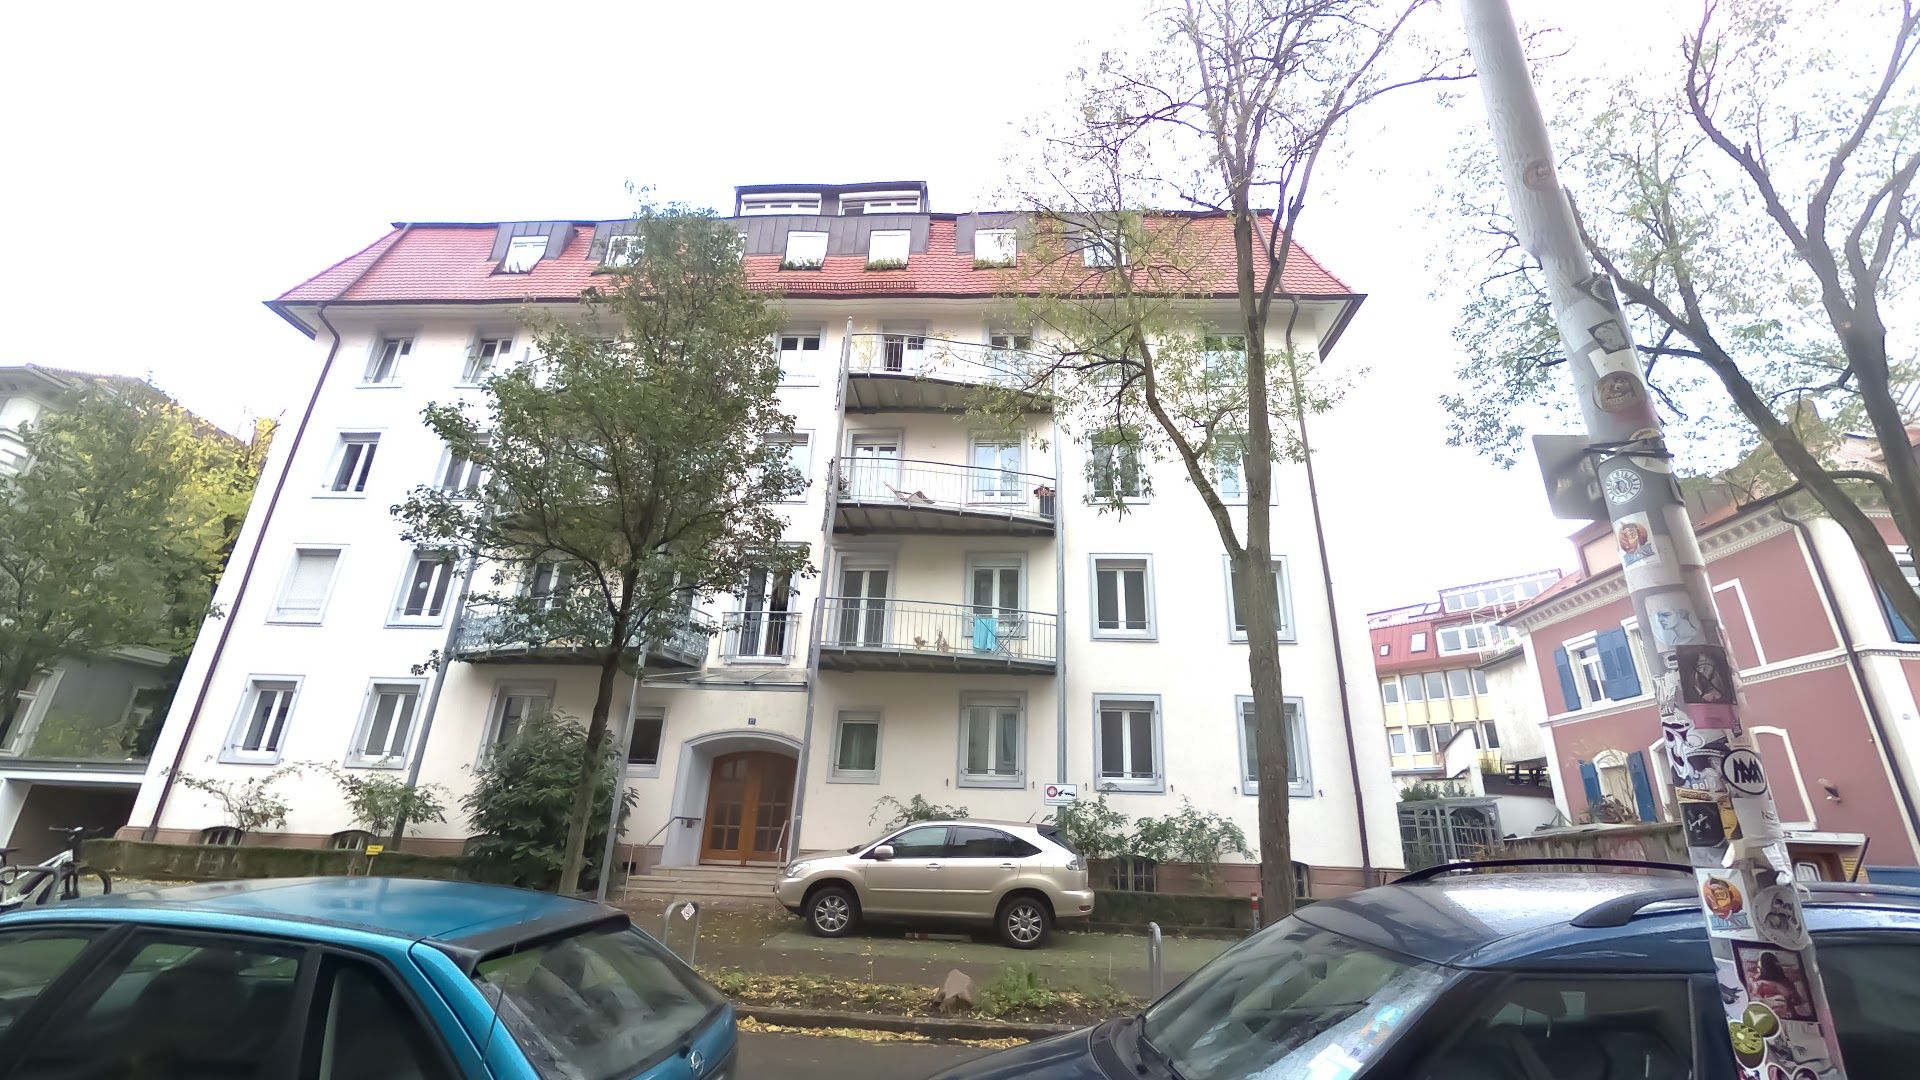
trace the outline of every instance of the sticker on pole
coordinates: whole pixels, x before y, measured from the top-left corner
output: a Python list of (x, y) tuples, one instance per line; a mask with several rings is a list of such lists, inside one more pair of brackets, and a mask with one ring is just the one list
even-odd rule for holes
[(1727, 787), (1735, 794), (1749, 796), (1760, 796), (1768, 790), (1764, 770), (1759, 756), (1752, 749), (1740, 748), (1728, 753), (1722, 764), (1722, 776)]
[(1048, 784), (1043, 788), (1044, 804), (1050, 806), (1063, 806), (1072, 804), (1077, 801), (1077, 785), (1067, 784)]
[(692, 901), (683, 902), (680, 911), (680, 915), (683, 920), (689, 921), (694, 917), (698, 910), (698, 905)]

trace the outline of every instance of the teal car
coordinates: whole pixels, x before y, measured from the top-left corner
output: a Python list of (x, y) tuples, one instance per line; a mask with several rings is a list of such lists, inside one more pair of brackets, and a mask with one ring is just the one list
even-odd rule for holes
[(733, 1074), (735, 1018), (726, 999), (612, 907), (545, 894), (478, 884), (375, 877), (217, 883), (118, 894), (0, 916), (0, 1080), (146, 1077), (446, 1080), (718, 1080)]

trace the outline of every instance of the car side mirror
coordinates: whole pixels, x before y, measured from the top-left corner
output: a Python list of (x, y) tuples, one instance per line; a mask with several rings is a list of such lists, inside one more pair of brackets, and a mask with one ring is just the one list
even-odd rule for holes
[(887, 861), (893, 859), (895, 855), (894, 848), (890, 845), (883, 844), (876, 847), (869, 853), (870, 857), (876, 860), (883, 861)]

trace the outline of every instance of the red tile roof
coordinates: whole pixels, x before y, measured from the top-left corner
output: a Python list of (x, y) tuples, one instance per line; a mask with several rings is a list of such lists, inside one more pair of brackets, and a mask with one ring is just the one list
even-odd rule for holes
[[(328, 302), (509, 302), (574, 299), (593, 282), (598, 263), (588, 257), (594, 228), (577, 222), (558, 257), (543, 260), (527, 273), (500, 274), (491, 256), (497, 228), (493, 223), (403, 225), (278, 297), (274, 306)], [(988, 297), (1013, 292), (1020, 269), (974, 269), (972, 254), (955, 251), (955, 222), (949, 215), (931, 218), (927, 251), (913, 255), (906, 269), (868, 271), (865, 256), (829, 256), (819, 270), (781, 270), (779, 255), (751, 255), (745, 260), (749, 281), (794, 299), (864, 296)], [(1206, 229), (1197, 248), (1203, 256), (1201, 279), (1185, 286), (1183, 292), (1229, 294), (1236, 290), (1230, 221), (1221, 216), (1178, 219)], [(1354, 291), (1296, 246), (1283, 280), (1288, 291), (1302, 296), (1351, 297)]]

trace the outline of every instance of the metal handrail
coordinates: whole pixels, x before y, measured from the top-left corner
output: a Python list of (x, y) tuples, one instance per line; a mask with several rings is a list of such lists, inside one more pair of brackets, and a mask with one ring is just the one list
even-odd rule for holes
[(1033, 388), (1033, 384), (1042, 380), (1053, 361), (1044, 355), (1027, 350), (997, 348), (986, 342), (963, 341), (913, 333), (884, 332), (850, 334), (851, 353), (847, 369), (853, 374), (892, 375)]
[[(671, 826), (677, 821), (698, 822), (699, 818), (687, 815), (671, 815), (648, 840), (632, 849), (637, 854), (641, 850), (652, 846), (664, 833)], [(632, 875), (630, 871), (627, 878), (622, 884), (622, 892), (630, 887)]]
[(800, 637), (801, 610), (748, 609), (723, 614), (721, 624), (722, 641), (721, 654), (723, 660), (769, 660), (790, 661), (794, 656)]
[(822, 596), (822, 614), (816, 626), (820, 643), (826, 647), (989, 657), (1048, 663), (1057, 659), (1057, 616), (1053, 613), (991, 606), (898, 600), (894, 598)]
[(1012, 511), (1047, 520), (1053, 519), (1057, 502), (1054, 477), (1015, 470), (915, 459), (840, 456), (832, 461), (832, 478), (841, 503), (852, 505), (879, 505), (957, 509), (993, 513)]

